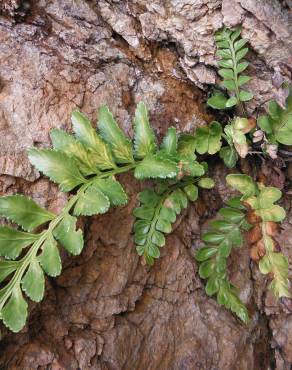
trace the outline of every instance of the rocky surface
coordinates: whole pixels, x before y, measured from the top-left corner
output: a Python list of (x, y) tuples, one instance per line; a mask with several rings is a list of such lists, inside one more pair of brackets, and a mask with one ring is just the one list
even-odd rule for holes
[[(132, 136), (131, 120), (136, 103), (142, 99), (147, 103), (156, 133), (161, 136), (171, 124), (181, 132), (188, 131), (213, 119), (204, 107), (205, 94), (217, 81), (213, 33), (224, 25), (231, 26), (242, 24), (243, 35), (250, 39), (250, 74), (254, 76), (249, 87), (257, 97), (248, 109), (263, 104), (274, 95), (281, 101), (280, 82), (291, 79), (291, 23), (288, 1), (262, 0), (191, 0), (117, 1), (51, 0), (29, 1), (3, 0), (0, 5), (0, 194), (22, 192), (31, 196), (42, 205), (58, 211), (67, 197), (35, 171), (27, 161), (25, 151), (31, 145), (50, 146), (49, 132), (54, 126), (70, 130), (70, 112), (77, 106), (95, 120), (96, 108), (103, 103), (108, 104), (127, 133)], [(2, 327), (0, 363), (3, 369), (29, 369), (171, 370), (184, 369), (289, 370), (292, 364), (292, 327), (291, 304), (289, 300), (278, 303), (268, 294), (264, 293), (266, 282), (259, 274), (256, 266), (250, 265), (246, 248), (235, 253), (230, 265), (232, 279), (239, 288), (252, 316), (252, 323), (247, 328), (205, 295), (193, 256), (194, 249), (198, 247), (201, 230), (207, 219), (213, 216), (227, 194), (222, 166), (217, 164), (212, 168), (218, 184), (217, 189), (207, 193), (180, 218), (163, 251), (161, 258), (151, 270), (144, 265), (135, 253), (131, 232), (133, 221), (131, 213), (136, 204), (140, 185), (129, 176), (122, 177), (131, 199), (126, 207), (112, 210), (107, 215), (81, 220), (86, 236), (86, 248), (81, 256), (74, 258), (63, 255), (64, 271), (58, 279), (48, 279), (46, 297), (40, 305), (30, 304), (30, 322), (20, 334), (10, 334)], [(292, 214), (291, 197), (287, 196), (285, 208), (290, 212), (280, 238), (292, 266)]]

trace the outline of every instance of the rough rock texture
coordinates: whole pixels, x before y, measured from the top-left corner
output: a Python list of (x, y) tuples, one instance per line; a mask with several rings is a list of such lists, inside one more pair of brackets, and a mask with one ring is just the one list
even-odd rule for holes
[[(66, 200), (66, 196), (34, 170), (27, 161), (25, 151), (31, 145), (50, 146), (48, 132), (55, 126), (70, 130), (70, 112), (77, 106), (94, 119), (96, 108), (103, 103), (108, 104), (128, 134), (132, 135), (131, 119), (136, 103), (142, 99), (147, 103), (157, 135), (164, 133), (169, 125), (175, 125), (180, 132), (189, 131), (213, 118), (204, 109), (205, 92), (217, 81), (213, 33), (224, 25), (231, 26), (242, 24), (243, 35), (249, 38), (253, 50), (250, 54), (250, 72), (254, 77), (249, 86), (257, 97), (248, 109), (266, 103), (274, 94), (281, 99), (280, 82), (291, 79), (291, 23), (289, 8), (290, 1), (258, 0), (146, 0), (121, 1), (47, 0), (35, 1), (3, 0), (0, 4), (0, 157), (0, 194), (23, 192), (56, 212)], [(266, 281), (260, 275), (256, 266), (250, 265), (245, 247), (235, 254), (230, 264), (231, 277), (241, 291), (241, 296), (248, 306), (252, 317), (251, 326), (245, 327), (212, 299), (205, 296), (193, 256), (194, 249), (198, 247), (201, 230), (207, 219), (213, 216), (227, 195), (222, 164), (215, 164), (211, 171), (217, 179), (218, 187), (215, 191), (203, 193), (201, 199), (180, 218), (163, 251), (161, 258), (151, 270), (142, 264), (135, 252), (131, 232), (133, 221), (131, 213), (136, 204), (140, 184), (127, 175), (121, 178), (131, 196), (127, 207), (112, 210), (105, 216), (81, 220), (86, 235), (87, 245), (82, 255), (74, 258), (63, 255), (64, 271), (58, 279), (48, 279), (46, 299), (39, 305), (30, 304), (30, 322), (20, 334), (12, 334), (2, 327), (0, 363), (2, 369), (51, 369), (150, 370), (205, 369), (264, 370), (268, 369), (289, 370), (292, 364), (292, 304), (288, 299), (278, 303), (264, 291)], [(292, 205), (288, 195), (284, 206), (289, 212), (280, 240), (292, 266)]]

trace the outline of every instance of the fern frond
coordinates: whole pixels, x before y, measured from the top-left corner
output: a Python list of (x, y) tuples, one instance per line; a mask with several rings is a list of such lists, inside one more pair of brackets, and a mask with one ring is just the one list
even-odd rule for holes
[(248, 40), (240, 38), (241, 31), (238, 27), (235, 31), (225, 28), (215, 34), (215, 38), (217, 47), (217, 56), (221, 59), (217, 62), (221, 68), (218, 71), (219, 75), (223, 78), (222, 86), (229, 92), (229, 98), (225, 98), (223, 94), (219, 92), (214, 95), (207, 101), (208, 105), (216, 109), (230, 108), (238, 104), (240, 105), (243, 113), (243, 108), (242, 103), (251, 100), (254, 94), (242, 89), (242, 86), (250, 80), (250, 76), (240, 74), (248, 67), (248, 63), (243, 58), (245, 57), (249, 50), (246, 46)]
[[(54, 149), (30, 149), (28, 155), (32, 164), (45, 175), (58, 184), (62, 191), (76, 191), (58, 216), (42, 208), (30, 199), (19, 195), (0, 197), (0, 215), (22, 227), (26, 232), (7, 227), (0, 227), (0, 256), (4, 257), (0, 262), (0, 281), (2, 285), (0, 292), (0, 317), (11, 330), (17, 332), (24, 326), (27, 315), (27, 304), (22, 293), (32, 300), (38, 302), (44, 297), (44, 273), (53, 276), (59, 275), (62, 269), (61, 260), (57, 244), (61, 245), (73, 256), (81, 253), (84, 243), (82, 231), (76, 227), (77, 220), (75, 216), (101, 214), (107, 212), (110, 206), (126, 205), (127, 196), (121, 184), (115, 179), (116, 175), (133, 170), (137, 178), (173, 178), (177, 175), (179, 159), (176, 155), (170, 156), (167, 151), (157, 151), (154, 135), (149, 125), (146, 107), (141, 102), (138, 107), (136, 121), (136, 152), (145, 153), (145, 159), (134, 161), (132, 144), (119, 127), (107, 107), (103, 106), (99, 112), (99, 122), (100, 136), (93, 128), (89, 120), (80, 111), (73, 111), (72, 120), (75, 138), (63, 131), (55, 129), (51, 134)], [(40, 233), (27, 232), (47, 223), (47, 227)], [(167, 137), (164, 142), (169, 142)]]
[(186, 177), (181, 180), (172, 181), (168, 183), (163, 182), (163, 186), (159, 186), (154, 190), (143, 190), (139, 195), (140, 206), (135, 209), (133, 213), (137, 220), (134, 225), (134, 233), (137, 253), (145, 258), (146, 262), (150, 265), (154, 264), (154, 260), (160, 256), (160, 248), (165, 245), (165, 234), (172, 232), (172, 225), (176, 220), (181, 211), (188, 206), (189, 201), (196, 202), (198, 195), (198, 187), (194, 184), (198, 183), (199, 187), (210, 188), (214, 186), (213, 180), (208, 178), (200, 178)]
[(241, 199), (248, 208), (247, 218), (253, 226), (249, 231), (248, 238), (251, 242), (251, 246), (250, 253), (251, 257), (254, 261), (259, 262), (259, 269), (264, 274), (269, 274), (272, 280), (269, 286), (276, 298), (287, 297), (291, 297), (290, 286), (288, 278), (288, 260), (286, 256), (280, 252), (280, 248), (275, 238), (278, 229), (277, 224), (285, 219), (286, 213), (281, 206), (274, 204), (281, 198), (282, 194), (280, 190), (274, 187), (267, 187), (260, 183), (255, 183), (249, 176), (240, 174), (228, 175), (226, 179), (227, 183), (242, 194)]
[(233, 311), (243, 322), (248, 322), (248, 314), (247, 310), (236, 294), (236, 290), (228, 280), (227, 271), (227, 259), (231, 252), (233, 247), (240, 247), (243, 242), (241, 228), (246, 227), (245, 215), (243, 206), (237, 204), (237, 199), (231, 199), (229, 203), (230, 206), (219, 210), (220, 219), (211, 222), (207, 232), (203, 234), (202, 239), (206, 244), (197, 251), (196, 256), (196, 260), (200, 263), (199, 270), (200, 278), (207, 279), (207, 283), (205, 288), (207, 295), (211, 296), (216, 294), (218, 303)]

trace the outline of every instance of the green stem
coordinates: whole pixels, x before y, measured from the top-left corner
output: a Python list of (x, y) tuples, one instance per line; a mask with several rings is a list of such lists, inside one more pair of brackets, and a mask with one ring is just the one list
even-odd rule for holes
[(95, 180), (107, 177), (126, 172), (135, 168), (140, 162), (136, 162), (122, 167), (117, 167), (116, 169), (106, 172), (97, 174), (97, 175), (90, 179), (80, 187), (75, 195), (71, 197), (67, 204), (63, 209), (61, 213), (54, 218), (49, 224), (48, 229), (39, 234), (39, 239), (34, 242), (31, 247), (27, 253), (19, 262), (19, 266), (16, 270), (12, 278), (9, 282), (0, 292), (0, 312), (10, 296), (12, 291), (20, 282), (25, 272), (31, 261), (37, 254), (40, 248), (56, 227), (62, 220), (65, 216), (73, 207), (79, 198), (84, 192)]
[(236, 54), (235, 52), (233, 43), (229, 37), (228, 40), (229, 43), (232, 56), (233, 68), (234, 78), (235, 88), (235, 92), (237, 100), (239, 104), (240, 114), (244, 116), (246, 116), (246, 113), (243, 105), (240, 99), (240, 95), (238, 83), (237, 63), (236, 58)]

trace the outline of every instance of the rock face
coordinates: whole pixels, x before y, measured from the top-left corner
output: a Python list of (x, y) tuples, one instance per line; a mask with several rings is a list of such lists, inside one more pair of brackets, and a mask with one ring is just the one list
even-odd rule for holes
[[(264, 103), (275, 95), (282, 100), (278, 88), (283, 80), (291, 80), (291, 23), (289, 7), (290, 1), (262, 0), (183, 0), (125, 1), (45, 0), (35, 1), (3, 0), (0, 5), (0, 166), (0, 194), (23, 192), (54, 211), (60, 210), (67, 197), (34, 170), (27, 161), (25, 150), (32, 145), (49, 146), (49, 130), (56, 126), (70, 131), (70, 112), (77, 106), (94, 120), (97, 107), (101, 104), (108, 104), (123, 128), (132, 136), (131, 120), (136, 103), (143, 99), (148, 106), (156, 133), (161, 136), (171, 124), (180, 132), (189, 131), (213, 119), (204, 109), (205, 91), (217, 81), (213, 33), (224, 25), (231, 26), (242, 24), (243, 35), (250, 39), (250, 74), (254, 76), (249, 86), (256, 96), (249, 109)], [(230, 264), (231, 277), (249, 308), (252, 318), (251, 324), (246, 328), (212, 299), (206, 297), (193, 256), (204, 223), (216, 213), (227, 193), (222, 164), (214, 164), (212, 172), (218, 181), (216, 190), (202, 194), (201, 199), (178, 220), (159, 261), (150, 269), (142, 264), (135, 251), (131, 234), (133, 219), (131, 213), (136, 204), (140, 184), (127, 175), (121, 178), (131, 199), (126, 207), (112, 210), (104, 216), (81, 220), (86, 236), (86, 248), (80, 257), (63, 256), (63, 274), (57, 279), (47, 279), (46, 299), (39, 305), (30, 304), (30, 321), (20, 334), (11, 334), (3, 327), (0, 358), (1, 369), (30, 369), (170, 370), (226, 370), (264, 370), (268, 369), (287, 370), (292, 366), (292, 303), (288, 300), (277, 303), (263, 290), (267, 282), (258, 274), (258, 267), (250, 265), (246, 248), (237, 251)], [(280, 240), (292, 266), (292, 204), (287, 197), (285, 207), (289, 212)]]

